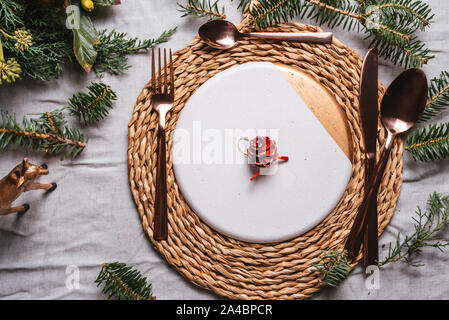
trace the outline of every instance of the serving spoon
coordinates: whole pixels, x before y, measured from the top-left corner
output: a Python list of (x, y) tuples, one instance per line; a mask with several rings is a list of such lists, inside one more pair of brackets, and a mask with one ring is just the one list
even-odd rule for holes
[(228, 21), (224, 20), (212, 20), (202, 25), (199, 30), (199, 34), (203, 41), (204, 41), (211, 47), (219, 49), (229, 49), (233, 47), (237, 44), (238, 40), (244, 37), (277, 40), (296, 41), (312, 43), (331, 44), (333, 37), (332, 33), (324, 32), (316, 33), (312, 32), (306, 33), (269, 33), (263, 32), (243, 33), (239, 32), (235, 25)]
[[(405, 71), (394, 80), (387, 90), (383, 97), (381, 105), (381, 120), (383, 125), (387, 131), (387, 137), (384, 149), (381, 155), (372, 177), (369, 181), (367, 187), (367, 191), (357, 215), (345, 246), (350, 257), (355, 257), (358, 255), (366, 227), (368, 208), (372, 198), (377, 195), (381, 180), (395, 139), (398, 135), (407, 131), (414, 126), (424, 111), (426, 105), (428, 94), (428, 87), (426, 75), (419, 69), (413, 68)], [(377, 119), (372, 119), (372, 121), (377, 121)]]

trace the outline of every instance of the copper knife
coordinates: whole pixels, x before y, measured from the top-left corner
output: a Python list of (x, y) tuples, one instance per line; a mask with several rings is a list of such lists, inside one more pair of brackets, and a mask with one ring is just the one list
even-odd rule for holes
[[(378, 54), (376, 49), (370, 49), (366, 55), (363, 64), (361, 73), (360, 84), (359, 100), (361, 120), (363, 129), (363, 136), (365, 144), (365, 186), (367, 184), (374, 172), (376, 161), (377, 130), (379, 109), (378, 92)], [(369, 218), (365, 227), (363, 241), (363, 261), (365, 267), (369, 265), (377, 264), (378, 260), (378, 229), (377, 206), (377, 197), (373, 197), (373, 201), (369, 204), (368, 213)]]

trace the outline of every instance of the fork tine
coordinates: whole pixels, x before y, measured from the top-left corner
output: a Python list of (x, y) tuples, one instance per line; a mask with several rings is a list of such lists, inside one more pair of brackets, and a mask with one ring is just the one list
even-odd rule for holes
[(172, 52), (170, 48), (169, 50), (170, 68), (170, 83), (171, 89), (170, 87), (171, 95), (172, 99), (174, 99), (174, 69), (173, 65)]
[(155, 51), (153, 47), (152, 49), (152, 53), (151, 70), (151, 82), (150, 84), (154, 92), (158, 91), (157, 90), (156, 86), (155, 69)]

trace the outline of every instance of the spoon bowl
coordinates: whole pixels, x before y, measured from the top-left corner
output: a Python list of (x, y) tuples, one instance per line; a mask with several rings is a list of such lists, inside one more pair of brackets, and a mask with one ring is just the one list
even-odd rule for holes
[(212, 20), (200, 26), (199, 33), (200, 37), (210, 46), (214, 48), (221, 49), (227, 49), (231, 48), (236, 45), (240, 34), (235, 25), (228, 21), (224, 20)]
[(428, 93), (427, 78), (423, 71), (419, 69), (414, 68), (405, 71), (393, 81), (387, 90), (382, 100), (381, 107), (382, 123), (389, 132), (396, 135), (407, 131), (413, 127), (425, 109)]

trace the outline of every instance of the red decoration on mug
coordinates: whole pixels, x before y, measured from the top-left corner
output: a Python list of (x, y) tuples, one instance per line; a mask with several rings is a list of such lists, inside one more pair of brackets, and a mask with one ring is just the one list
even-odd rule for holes
[(248, 157), (248, 161), (251, 167), (257, 168), (257, 172), (250, 179), (251, 181), (255, 179), (260, 173), (260, 168), (267, 168), (274, 163), (278, 161), (288, 161), (289, 158), (285, 156), (280, 156), (277, 149), (276, 142), (268, 137), (257, 136), (251, 140), (247, 138), (242, 138), (239, 140), (245, 140), (249, 141), (249, 145), (246, 153), (241, 150), (243, 154), (244, 154)]

